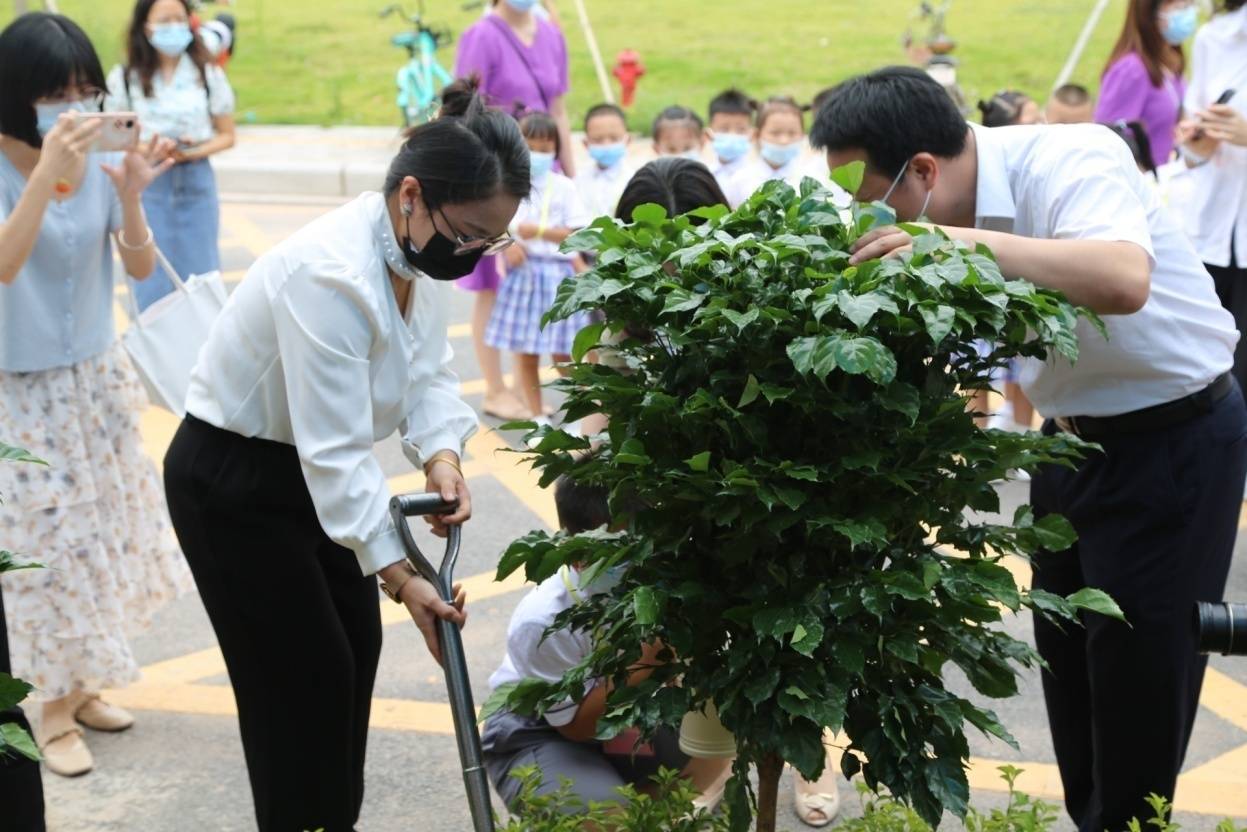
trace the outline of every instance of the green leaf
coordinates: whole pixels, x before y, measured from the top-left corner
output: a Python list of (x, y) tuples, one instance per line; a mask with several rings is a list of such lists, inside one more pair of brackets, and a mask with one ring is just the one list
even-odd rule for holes
[(19, 561), (16, 554), (7, 550), (0, 549), (0, 573), (26, 569), (35, 569), (44, 568), (43, 564), (30, 561)]
[(738, 333), (742, 331), (750, 324), (756, 321), (760, 314), (758, 309), (754, 307), (743, 313), (730, 309), (724, 309), (723, 314), (737, 329)]
[(803, 374), (813, 374), (824, 381), (835, 368), (854, 375), (865, 374), (877, 382), (884, 383), (890, 382), (896, 373), (897, 367), (895, 358), (885, 346), (875, 339), (868, 337), (815, 336), (796, 339), (789, 344), (787, 352), (796, 370)]
[(506, 708), (508, 699), (518, 686), (518, 681), (500, 685), (492, 691), (480, 710), (477, 721), (482, 724), (490, 717)]
[(799, 624), (794, 629), (791, 641), (792, 648), (802, 655), (811, 656), (822, 642), (824, 635), (824, 625), (817, 619), (810, 619), (804, 624)]
[(668, 216), (666, 208), (660, 205), (652, 203), (647, 203), (638, 206), (633, 210), (632, 219), (634, 223), (652, 226), (661, 226), (666, 220)]
[(887, 296), (876, 292), (856, 296), (842, 290), (836, 294), (836, 305), (842, 314), (847, 318), (860, 330), (864, 329), (879, 310), (897, 312), (897, 306)]
[(655, 592), (651, 587), (642, 586), (635, 590), (633, 598), (634, 610), (637, 622), (643, 626), (652, 626), (658, 622), (661, 605)]
[(761, 389), (756, 376), (750, 374), (746, 381), (745, 387), (737, 404), (737, 408), (743, 408), (757, 399)]
[(691, 470), (698, 472), (704, 472), (708, 471), (711, 458), (711, 451), (704, 451), (684, 461)]
[(918, 310), (925, 324), (928, 335), (936, 345), (940, 344), (949, 333), (955, 320), (955, 310), (949, 306), (940, 304), (932, 308), (925, 305), (919, 306)]
[(42, 759), (37, 747), (32, 737), (16, 723), (8, 723), (0, 724), (0, 757), (11, 751), (19, 753), (31, 760), (37, 762)]
[(1051, 552), (1061, 552), (1070, 548), (1077, 541), (1077, 534), (1072, 525), (1065, 517), (1057, 514), (1048, 514), (1033, 523), (1032, 527), (1039, 543), (1047, 550)]
[(34, 687), (21, 679), (17, 679), (6, 673), (0, 672), (0, 711), (7, 710), (14, 707), (24, 700)]
[(1116, 602), (1102, 590), (1088, 587), (1079, 590), (1067, 597), (1068, 602), (1077, 608), (1097, 613), (1121, 622), (1126, 623), (1125, 615)]
[(965, 817), (969, 795), (969, 787), (962, 761), (943, 757), (928, 761), (924, 771), (926, 782), (932, 793), (940, 802), (944, 809), (960, 817)]
[(593, 323), (581, 328), (575, 337), (571, 355), (573, 361), (578, 362), (582, 361), (587, 354), (599, 344), (605, 327), (604, 323)]
[(47, 465), (48, 463), (41, 459), (34, 456), (24, 449), (17, 447), (8, 445), (4, 442), (0, 442), (0, 461), (21, 462), (42, 465)]
[(863, 183), (866, 166), (865, 161), (855, 161), (831, 170), (830, 177), (832, 181), (851, 195), (856, 195)]
[(617, 464), (638, 466), (649, 465), (653, 460), (645, 452), (645, 446), (638, 440), (634, 438), (625, 441), (614, 455), (614, 459)]
[(883, 344), (872, 337), (842, 338), (832, 347), (836, 364), (848, 374), (865, 374), (877, 382), (882, 383), (890, 382), (895, 376), (897, 369), (896, 361), (892, 354)]

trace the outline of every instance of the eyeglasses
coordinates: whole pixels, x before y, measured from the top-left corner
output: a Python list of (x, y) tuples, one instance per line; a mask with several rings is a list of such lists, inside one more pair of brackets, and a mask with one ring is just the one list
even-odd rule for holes
[(96, 88), (91, 87), (79, 89), (69, 89), (60, 95), (40, 100), (50, 104), (80, 103), (86, 112), (101, 112), (106, 96), (105, 92)]
[(463, 255), (480, 251), (483, 255), (490, 255), (499, 253), (515, 243), (515, 239), (507, 232), (488, 238), (463, 235), (458, 232), (440, 207), (436, 210), (454, 237), (457, 245), (454, 251), (454, 255)]

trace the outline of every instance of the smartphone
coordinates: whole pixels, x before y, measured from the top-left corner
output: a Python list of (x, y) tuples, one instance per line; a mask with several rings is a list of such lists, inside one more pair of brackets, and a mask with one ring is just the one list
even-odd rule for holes
[(105, 112), (101, 113), (84, 113), (78, 117), (82, 119), (96, 119), (101, 121), (101, 131), (90, 147), (89, 152), (115, 152), (129, 150), (137, 145), (139, 138), (139, 122), (137, 114), (133, 112)]
[[(1236, 96), (1236, 89), (1231, 88), (1224, 91), (1215, 102), (1215, 105), (1226, 105)], [(1192, 139), (1197, 141), (1203, 139), (1205, 134), (1202, 128), (1197, 128), (1193, 134)]]

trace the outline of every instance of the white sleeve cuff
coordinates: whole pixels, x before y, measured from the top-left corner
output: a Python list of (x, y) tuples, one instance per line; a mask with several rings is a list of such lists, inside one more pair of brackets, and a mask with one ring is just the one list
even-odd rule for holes
[(397, 562), (406, 560), (406, 554), (397, 528), (392, 527), (387, 530), (365, 542), (355, 552), (361, 571), (364, 576), (374, 575), (386, 566)]
[(444, 430), (436, 433), (417, 445), (404, 441), (403, 447), (409, 460), (416, 466), (421, 467), (434, 455), (440, 451), (449, 450), (462, 458), (463, 448), (463, 443), (459, 435), (450, 430)]

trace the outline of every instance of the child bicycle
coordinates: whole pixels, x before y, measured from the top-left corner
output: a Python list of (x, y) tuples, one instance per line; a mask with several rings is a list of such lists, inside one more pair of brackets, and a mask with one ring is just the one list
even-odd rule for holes
[(397, 103), (402, 124), (408, 128), (428, 121), (436, 116), (439, 104), (438, 93), (453, 80), (451, 75), (438, 61), (436, 55), (438, 48), (449, 45), (454, 39), (450, 29), (429, 27), (424, 21), (424, 0), (419, 0), (417, 15), (408, 15), (401, 4), (392, 4), (381, 11), (380, 17), (384, 18), (396, 13), (412, 24), (411, 30), (394, 35), (391, 39), (392, 45), (407, 50), (410, 60), (396, 72), (396, 83), (398, 88)]

